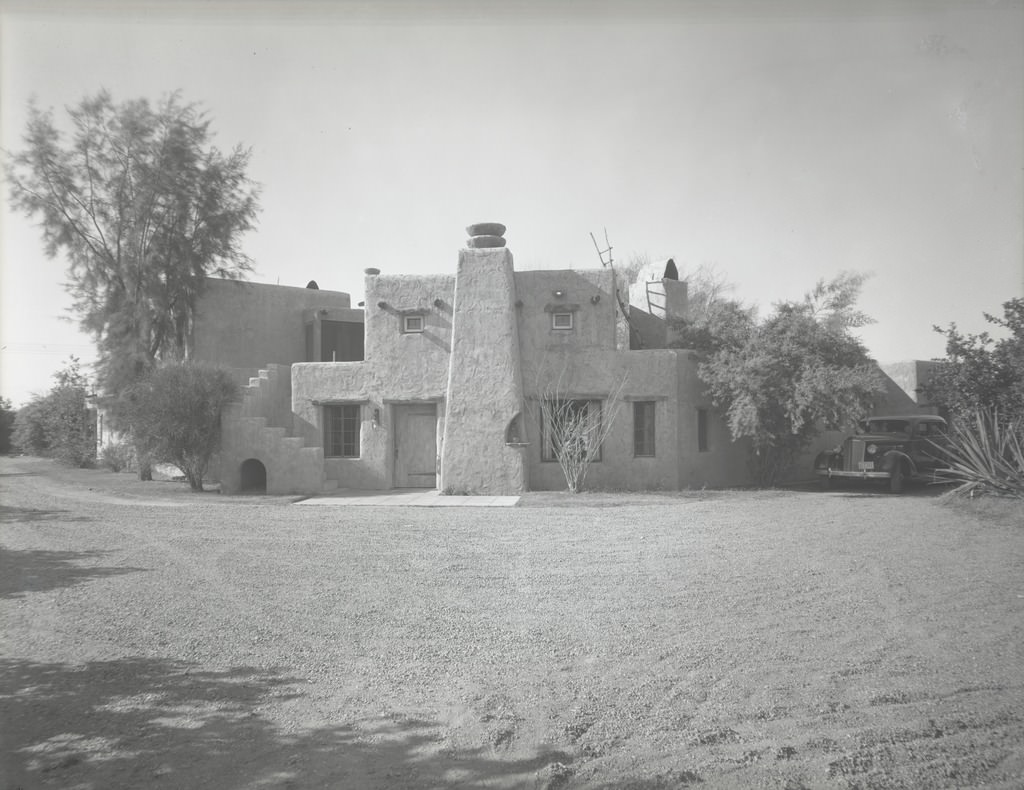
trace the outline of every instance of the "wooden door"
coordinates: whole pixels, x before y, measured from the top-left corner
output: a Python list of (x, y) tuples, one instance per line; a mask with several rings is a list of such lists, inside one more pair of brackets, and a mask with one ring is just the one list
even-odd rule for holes
[(436, 488), (437, 446), (436, 442), (437, 422), (436, 404), (394, 405), (395, 445), (395, 457), (394, 486), (400, 488), (408, 487), (425, 488)]

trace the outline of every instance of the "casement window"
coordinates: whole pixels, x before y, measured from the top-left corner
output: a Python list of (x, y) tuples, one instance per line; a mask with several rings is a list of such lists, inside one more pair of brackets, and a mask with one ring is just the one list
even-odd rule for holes
[(361, 407), (357, 404), (347, 404), (345, 405), (327, 405), (323, 407), (324, 451), (325, 457), (358, 458), (360, 454)]
[(633, 403), (634, 435), (634, 457), (655, 457), (655, 401), (638, 401)]
[(708, 429), (709, 413), (707, 409), (697, 409), (697, 434), (698, 452), (705, 452), (709, 451), (709, 433)]
[(573, 312), (551, 312), (551, 328), (554, 330), (572, 330), (574, 326)]
[(561, 452), (575, 453), (581, 456), (587, 452), (592, 462), (601, 462), (602, 450), (601, 444), (602, 414), (602, 404), (600, 400), (550, 400), (543, 403), (541, 411), (541, 431), (542, 437), (541, 460), (547, 462), (557, 461)]
[(402, 316), (402, 333), (422, 333), (424, 330), (424, 316), (421, 314), (408, 314)]

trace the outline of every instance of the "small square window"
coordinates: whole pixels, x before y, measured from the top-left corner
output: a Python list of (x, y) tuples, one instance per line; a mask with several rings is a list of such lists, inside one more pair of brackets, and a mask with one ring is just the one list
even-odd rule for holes
[(403, 318), (403, 333), (422, 333), (424, 330), (424, 317), (421, 315), (405, 315)]
[(551, 325), (552, 329), (561, 330), (573, 330), (573, 312), (553, 312)]

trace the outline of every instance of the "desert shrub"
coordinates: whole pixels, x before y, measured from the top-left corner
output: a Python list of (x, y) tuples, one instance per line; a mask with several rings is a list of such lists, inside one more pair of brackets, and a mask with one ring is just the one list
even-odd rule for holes
[(95, 463), (95, 440), (94, 413), (87, 407), (85, 378), (79, 373), (77, 361), (73, 357), (71, 363), (56, 375), (57, 383), (47, 395), (35, 395), (30, 402), (19, 410), (15, 418), (12, 439), (13, 444), (23, 453), (52, 458), (71, 466), (90, 467)]
[(922, 389), (931, 401), (938, 404), (955, 419), (973, 422), (973, 415), (979, 410), (995, 411), (1004, 423), (1024, 417), (1024, 298), (1015, 298), (1003, 304), (1003, 318), (985, 313), (986, 321), (1002, 330), (1006, 336), (997, 339), (986, 332), (975, 334), (962, 334), (954, 324), (945, 330), (935, 327), (946, 339), (946, 357)]
[(238, 396), (238, 386), (226, 369), (202, 363), (185, 362), (167, 364), (156, 368), (128, 393), (125, 402), (125, 415), (137, 448), (153, 460), (173, 464), (183, 472), (193, 491), (203, 491), (203, 479), (212, 456), (219, 449), (221, 434), (221, 416), (225, 407)]
[(1024, 418), (1020, 417), (1009, 420), (1002, 419), (995, 410), (977, 410), (972, 418), (955, 422), (951, 431), (950, 468), (946, 475), (960, 484), (956, 492), (973, 496), (978, 493), (987, 493), (1024, 499)]
[(102, 467), (114, 472), (118, 472), (131, 470), (134, 465), (134, 451), (130, 444), (125, 442), (115, 442), (104, 446), (101, 450), (99, 456), (99, 462)]

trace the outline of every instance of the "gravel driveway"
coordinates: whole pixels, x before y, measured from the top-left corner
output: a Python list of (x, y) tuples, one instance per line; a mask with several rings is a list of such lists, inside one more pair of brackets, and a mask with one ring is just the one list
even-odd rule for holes
[(1024, 786), (1024, 525), (949, 509), (930, 496), (895, 497), (854, 489), (826, 493), (782, 491), (637, 496), (533, 497), (517, 508), (301, 508), (284, 497), (193, 496), (171, 483), (140, 483), (125, 475), (62, 469), (37, 459), (0, 459), (0, 788), (122, 788), (673, 788), (678, 787), (913, 788)]

